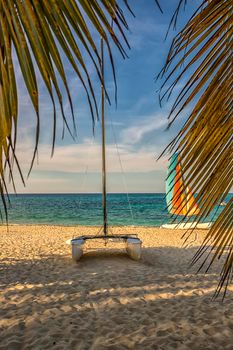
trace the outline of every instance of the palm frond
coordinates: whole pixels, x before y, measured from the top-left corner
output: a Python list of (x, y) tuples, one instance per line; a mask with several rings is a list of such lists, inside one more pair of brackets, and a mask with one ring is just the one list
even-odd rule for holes
[[(53, 108), (53, 135), (52, 154), (54, 149), (56, 134), (57, 106), (54, 101), (58, 100), (64, 124), (74, 138), (76, 129), (72, 100), (68, 84), (67, 77), (62, 58), (62, 54), (66, 57), (81, 83), (86, 94), (93, 122), (99, 117), (94, 89), (90, 74), (87, 67), (87, 56), (92, 63), (101, 83), (102, 81), (99, 51), (92, 36), (102, 36), (108, 49), (109, 57), (112, 67), (114, 79), (116, 85), (114, 62), (110, 44), (111, 40), (119, 50), (123, 57), (127, 57), (124, 46), (129, 46), (124, 30), (128, 28), (123, 12), (116, 1), (98, 0), (89, 1), (85, 0), (27, 0), (23, 1), (15, 0), (0, 0), (0, 131), (0, 174), (1, 182), (0, 187), (2, 198), (6, 189), (4, 177), (4, 169), (8, 168), (12, 180), (12, 169), (13, 163), (18, 164), (16, 157), (15, 150), (17, 131), (18, 103), (18, 96), (13, 58), (13, 52), (15, 52), (29, 96), (32, 102), (37, 120), (34, 154), (29, 172), (31, 171), (38, 148), (40, 132), (40, 119), (38, 81), (35, 71), (37, 67), (50, 97)], [(66, 91), (73, 121), (71, 127), (64, 110), (62, 90)], [(125, 5), (129, 9), (128, 1), (125, 0)]]
[[(233, 185), (232, 173), (233, 167), (233, 159), (232, 155), (233, 141), (233, 38), (233, 0), (203, 0), (199, 8), (181, 31), (175, 37), (172, 44), (164, 67), (160, 74), (164, 81), (161, 89), (160, 100), (170, 97), (178, 83), (184, 84), (175, 99), (173, 106), (169, 115), (169, 127), (187, 106), (193, 106), (185, 122), (177, 136), (171, 142), (164, 152), (178, 152), (183, 166), (183, 172), (186, 179), (185, 185), (190, 187), (193, 193), (197, 193), (197, 200), (202, 212), (195, 220), (199, 221), (208, 216), (213, 208), (226, 198)], [(211, 241), (212, 247), (211, 252), (215, 251), (210, 260), (204, 258), (205, 262), (209, 261), (208, 268), (221, 255), (227, 250), (227, 254), (217, 294), (221, 291), (225, 282), (225, 288), (232, 277), (233, 265), (233, 208), (231, 200), (224, 209), (215, 222), (201, 248), (195, 257), (194, 262), (203, 257), (206, 252), (206, 247)], [(179, 6), (184, 1), (180, 0)], [(176, 21), (177, 12), (174, 17)]]

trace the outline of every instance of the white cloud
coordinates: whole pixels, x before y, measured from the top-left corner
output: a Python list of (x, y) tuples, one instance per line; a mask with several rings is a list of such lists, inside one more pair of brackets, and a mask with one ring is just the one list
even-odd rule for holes
[[(90, 142), (87, 141), (85, 143), (62, 146), (57, 146), (53, 158), (50, 157), (51, 151), (51, 145), (41, 145), (39, 148), (39, 163), (34, 165), (34, 170), (49, 172), (60, 171), (68, 173), (84, 172), (88, 169), (88, 172), (101, 172), (101, 145)], [(121, 172), (120, 159), (122, 164), (124, 172), (145, 172), (159, 170), (162, 168), (161, 162), (156, 162), (155, 154), (155, 150), (151, 149), (143, 149), (135, 151), (129, 146), (122, 144), (118, 145), (120, 160), (118, 154), (115, 144), (109, 144), (107, 147), (107, 167), (109, 172)], [(17, 154), (19, 161), (24, 172), (26, 172), (29, 168), (32, 157), (33, 144), (28, 141), (18, 145)]]
[(142, 122), (138, 122), (138, 124), (130, 127), (122, 131), (121, 136), (121, 141), (126, 144), (135, 144), (141, 141), (145, 135), (157, 130), (164, 129), (167, 125), (167, 119), (165, 119), (163, 115), (158, 115), (154, 116), (146, 117), (142, 116), (140, 119), (144, 120)]
[[(29, 169), (33, 151), (33, 142), (28, 138), (23, 142), (18, 145), (17, 152), (17, 156), (26, 181), (26, 188), (23, 187), (20, 177), (15, 168), (14, 174), (15, 182), (18, 193), (34, 193), (97, 192), (101, 191), (101, 145), (87, 139), (84, 143), (60, 146), (56, 146), (55, 153), (51, 159), (51, 146), (47, 144), (39, 146), (39, 163), (35, 162), (32, 172), (28, 180), (26, 176)], [(125, 192), (125, 183), (127, 183), (127, 191), (132, 192), (160, 192), (164, 190), (164, 183), (166, 168), (163, 160), (156, 162), (156, 149), (152, 148), (144, 147), (136, 151), (129, 145), (119, 144), (118, 147), (123, 170), (123, 174), (115, 145), (107, 144), (107, 153), (108, 191), (113, 192)], [(10, 193), (13, 189), (9, 186)]]

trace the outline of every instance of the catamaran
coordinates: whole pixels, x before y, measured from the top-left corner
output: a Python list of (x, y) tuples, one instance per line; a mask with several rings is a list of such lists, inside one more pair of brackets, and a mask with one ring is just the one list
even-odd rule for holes
[[(182, 172), (182, 167), (179, 155), (176, 152), (171, 158), (170, 163), (168, 169), (168, 175), (166, 181), (166, 199), (168, 212), (173, 215), (178, 216), (180, 215), (188, 217), (200, 214), (200, 209), (191, 190), (188, 186), (184, 186), (184, 180)], [(164, 224), (160, 227), (171, 229), (191, 229), (195, 228), (202, 229), (209, 229), (213, 223), (199, 223), (194, 221), (192, 222), (185, 222)]]
[(126, 246), (126, 250), (128, 254), (131, 258), (135, 260), (139, 260), (141, 256), (141, 241), (136, 234), (132, 235), (113, 235), (109, 233), (108, 225), (107, 200), (107, 191), (106, 180), (107, 176), (106, 167), (105, 130), (105, 99), (104, 76), (104, 49), (103, 40), (101, 37), (101, 71), (102, 75), (101, 98), (101, 119), (102, 141), (102, 197), (103, 219), (102, 234), (94, 236), (83, 236), (77, 237), (67, 241), (66, 243), (71, 245), (72, 257), (73, 260), (78, 261), (82, 257), (83, 253), (83, 249), (86, 241), (93, 239), (100, 239), (105, 241), (106, 244), (109, 241), (117, 242), (121, 241), (125, 242)]

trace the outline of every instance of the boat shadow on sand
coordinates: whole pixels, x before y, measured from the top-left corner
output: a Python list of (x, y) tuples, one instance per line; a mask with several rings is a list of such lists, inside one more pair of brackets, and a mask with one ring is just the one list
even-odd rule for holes
[(196, 269), (187, 269), (188, 262), (195, 252), (196, 248), (143, 248), (142, 260), (138, 261), (130, 260), (123, 251), (109, 250), (87, 252), (78, 263), (73, 263), (69, 255), (43, 255), (37, 260), (19, 260), (9, 259), (0, 262), (1, 272), (0, 283), (2, 306), (0, 311), (1, 327), (0, 349), (17, 349), (48, 348), (59, 349), (157, 349), (178, 348), (185, 344), (191, 348), (208, 349), (230, 349), (233, 331), (232, 309), (233, 305), (233, 294), (231, 288), (223, 304), (221, 299), (211, 300), (219, 279), (219, 268), (215, 267), (209, 273), (196, 275)]

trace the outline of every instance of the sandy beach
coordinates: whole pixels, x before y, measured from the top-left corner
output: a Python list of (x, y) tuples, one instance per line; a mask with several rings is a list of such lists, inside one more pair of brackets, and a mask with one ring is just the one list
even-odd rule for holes
[(78, 264), (71, 261), (70, 247), (65, 243), (67, 239), (84, 234), (96, 234), (99, 228), (81, 227), (37, 226), (23, 226), (11, 225), (8, 233), (3, 225), (0, 229), (0, 270), (0, 350), (39, 349), (86, 349), (99, 350), (110, 349), (114, 350), (127, 349), (199, 349), (233, 349), (233, 287), (231, 286), (224, 302), (212, 299), (219, 277), (220, 266), (216, 265), (206, 274), (196, 274), (197, 267), (189, 269), (188, 263), (205, 235), (205, 231), (198, 231), (196, 239), (192, 246), (186, 249), (182, 248), (182, 231), (172, 231), (155, 228), (114, 228), (113, 233), (137, 233), (143, 242), (142, 259), (137, 262), (128, 258), (122, 244), (104, 246), (97, 242), (88, 243), (84, 256)]

